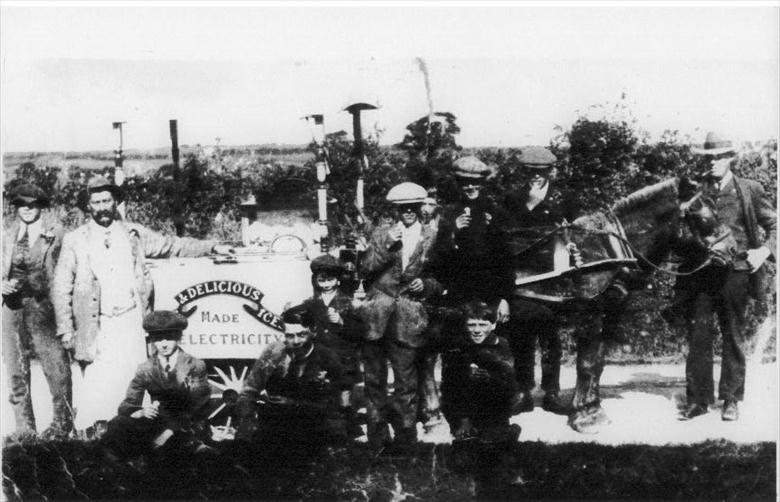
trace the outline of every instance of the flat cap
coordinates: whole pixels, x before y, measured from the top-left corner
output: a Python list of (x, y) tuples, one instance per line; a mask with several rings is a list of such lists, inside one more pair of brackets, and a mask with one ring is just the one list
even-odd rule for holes
[(143, 329), (150, 335), (157, 335), (167, 333), (176, 333), (181, 334), (182, 331), (187, 328), (188, 324), (186, 317), (174, 311), (163, 310), (159, 310), (151, 313), (146, 316), (143, 321)]
[(10, 195), (11, 202), (15, 205), (24, 205), (34, 203), (36, 202), (42, 205), (48, 204), (49, 200), (45, 192), (39, 186), (29, 183), (23, 183), (13, 189)]
[(313, 315), (307, 307), (303, 304), (301, 304), (291, 307), (284, 311), (281, 317), (283, 322), (285, 323), (285, 331), (288, 331), (288, 325), (300, 325), (307, 329), (313, 329), (315, 324)]
[(421, 204), (428, 195), (426, 190), (420, 185), (410, 182), (403, 182), (391, 188), (386, 197), (387, 201), (396, 204)]
[(116, 185), (103, 176), (95, 176), (88, 181), (87, 188), (87, 193), (90, 194), (103, 191), (110, 191), (116, 201), (121, 200), (122, 192), (120, 187)]
[(528, 147), (523, 149), (518, 160), (524, 167), (544, 169), (552, 166), (557, 160), (554, 154), (549, 149), (542, 147)]
[(456, 160), (453, 164), (454, 176), (461, 178), (472, 179), (476, 180), (485, 178), (491, 174), (491, 169), (483, 162), (474, 156), (467, 156)]
[(339, 259), (329, 254), (324, 254), (317, 257), (312, 260), (310, 266), (312, 273), (316, 273), (326, 271), (332, 271), (340, 274), (345, 268)]

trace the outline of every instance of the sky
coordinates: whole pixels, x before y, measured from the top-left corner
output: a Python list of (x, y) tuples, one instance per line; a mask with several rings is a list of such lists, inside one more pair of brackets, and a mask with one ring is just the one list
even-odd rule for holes
[(375, 101), (381, 108), (364, 114), (364, 130), (381, 129), (383, 145), (401, 141), (407, 124), (429, 112), (425, 81), (417, 58), (426, 61), (433, 109), (455, 113), (462, 131), (457, 141), (464, 146), (517, 146), (545, 144), (584, 113), (599, 119), (598, 105), (625, 103), (640, 127), (656, 137), (666, 129), (678, 130), (699, 142), (710, 129), (739, 140), (765, 139), (779, 135), (780, 2), (704, 3), (535, 3), (450, 4), (439, 3), (321, 4), (185, 3), (42, 4), (34, 7), (2, 1), (1, 30), (0, 147), (4, 151), (112, 150), (119, 141), (110, 123), (125, 120), (124, 149), (168, 147), (168, 120), (177, 118), (180, 144), (213, 144), (217, 136), (224, 145), (274, 143), (305, 144), (311, 137), (302, 115), (324, 113), (327, 131), (351, 130), (351, 118), (342, 108), (354, 101)]

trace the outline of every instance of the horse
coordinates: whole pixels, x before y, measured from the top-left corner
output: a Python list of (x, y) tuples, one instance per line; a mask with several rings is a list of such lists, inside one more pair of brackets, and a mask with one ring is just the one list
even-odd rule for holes
[(600, 405), (599, 381), (602, 372), (605, 347), (604, 326), (615, 321), (626, 304), (630, 289), (639, 288), (652, 270), (661, 269), (660, 265), (670, 254), (676, 244), (698, 253), (696, 269), (685, 271), (667, 271), (672, 274), (688, 274), (710, 265), (727, 266), (734, 258), (736, 245), (728, 227), (720, 223), (695, 182), (684, 178), (674, 178), (645, 187), (618, 200), (608, 209), (579, 217), (570, 223), (565, 222), (554, 227), (516, 228), (508, 230), (508, 239), (515, 279), (514, 294), (522, 298), (543, 303), (562, 311), (574, 311), (586, 314), (584, 323), (578, 324), (577, 355), (577, 379), (568, 422), (575, 431), (593, 434), (610, 422)]

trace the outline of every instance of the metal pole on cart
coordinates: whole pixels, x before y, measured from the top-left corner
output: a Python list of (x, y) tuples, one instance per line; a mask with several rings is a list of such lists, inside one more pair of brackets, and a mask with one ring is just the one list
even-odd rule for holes
[(173, 221), (177, 237), (182, 236), (184, 232), (183, 201), (183, 188), (181, 185), (181, 177), (179, 159), (178, 132), (176, 119), (169, 119), (169, 126), (173, 165), (172, 175), (175, 187), (175, 191), (173, 201)]
[[(363, 229), (369, 224), (364, 215), (364, 175), (368, 168), (368, 161), (362, 135), (361, 114), (362, 110), (376, 110), (378, 106), (365, 102), (355, 102), (344, 109), (352, 115), (353, 121), (353, 135), (354, 141), (353, 156), (358, 168), (358, 176), (356, 188), (355, 206), (357, 210), (359, 221)], [(354, 268), (351, 272), (353, 276), (353, 294), (360, 299), (365, 296), (362, 283), (357, 274), (357, 267), (359, 259), (356, 242), (360, 236), (357, 231), (353, 238), (348, 239), (344, 258), (353, 264)]]
[(329, 250), (328, 229), (327, 200), (327, 177), (330, 173), (327, 151), (324, 142), (325, 133), (324, 122), (324, 116), (321, 114), (313, 114), (302, 117), (309, 125), (313, 141), (317, 149), (315, 164), (317, 179), (319, 183), (317, 191), (318, 205), (318, 223), (320, 226), (320, 248), (322, 253), (327, 253)]
[[(125, 178), (125, 174), (123, 168), (123, 124), (127, 123), (123, 121), (118, 122), (113, 122), (112, 125), (113, 129), (118, 129), (119, 133), (119, 146), (114, 152), (114, 160), (115, 164), (114, 171), (114, 181), (115, 185), (120, 187), (124, 184)], [(124, 221), (126, 214), (126, 204), (124, 200), (118, 203), (117, 210)]]
[(344, 109), (351, 114), (353, 119), (353, 130), (354, 146), (353, 153), (355, 160), (358, 164), (358, 177), (356, 187), (356, 197), (355, 204), (359, 212), (362, 212), (364, 208), (364, 174), (368, 167), (368, 160), (366, 155), (362, 136), (361, 115), (361, 111), (366, 110), (374, 110), (378, 108), (375, 105), (363, 102), (355, 102)]

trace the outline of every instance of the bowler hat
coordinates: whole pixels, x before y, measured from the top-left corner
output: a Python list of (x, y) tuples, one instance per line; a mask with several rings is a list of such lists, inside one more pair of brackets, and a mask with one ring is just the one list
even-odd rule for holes
[(467, 156), (456, 160), (453, 164), (454, 174), (456, 177), (470, 180), (480, 180), (488, 177), (491, 173), (491, 169), (483, 162), (474, 156)]
[(119, 201), (122, 197), (122, 192), (120, 187), (111, 182), (105, 176), (95, 176), (87, 183), (87, 194), (88, 196), (93, 193), (104, 191), (108, 191), (111, 193), (115, 200)]
[(17, 205), (29, 205), (27, 204), (37, 203), (41, 205), (48, 205), (49, 200), (45, 192), (41, 188), (36, 185), (28, 183), (23, 183), (13, 189), (10, 197), (12, 204)]
[(334, 272), (339, 275), (344, 270), (344, 266), (338, 258), (328, 254), (324, 254), (313, 259), (310, 265), (311, 272), (315, 274), (321, 272)]
[(555, 156), (549, 149), (542, 147), (528, 147), (523, 149), (517, 161), (525, 167), (535, 169), (546, 169), (551, 167), (557, 160)]
[(703, 155), (718, 155), (730, 152), (735, 152), (732, 141), (723, 139), (716, 132), (708, 132), (701, 149), (695, 147), (691, 149), (694, 154)]
[(386, 197), (387, 201), (397, 205), (410, 204), (421, 204), (427, 196), (426, 190), (420, 185), (410, 182), (403, 182), (391, 188)]
[(175, 311), (159, 310), (146, 315), (142, 323), (143, 329), (147, 332), (149, 337), (163, 337), (167, 335), (171, 335), (176, 338), (180, 337), (183, 330), (187, 328), (188, 324), (187, 318)]

